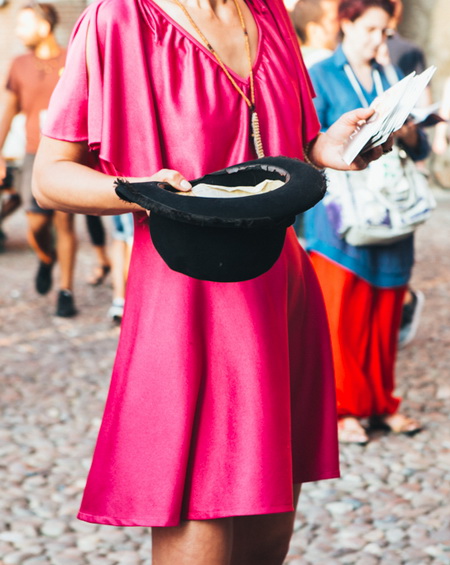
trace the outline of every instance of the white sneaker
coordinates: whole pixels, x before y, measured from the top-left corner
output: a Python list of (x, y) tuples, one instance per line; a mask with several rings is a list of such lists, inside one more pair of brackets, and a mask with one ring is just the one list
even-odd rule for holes
[(110, 319), (114, 322), (120, 324), (121, 320), (122, 320), (124, 307), (124, 302), (125, 302), (123, 298), (115, 298), (112, 303), (109, 309), (107, 314)]
[(423, 309), (425, 298), (423, 293), (419, 290), (411, 291), (412, 299), (413, 300), (403, 306), (402, 318), (399, 335), (399, 348), (402, 348), (406, 346), (413, 340), (416, 335), (420, 320), (421, 314)]

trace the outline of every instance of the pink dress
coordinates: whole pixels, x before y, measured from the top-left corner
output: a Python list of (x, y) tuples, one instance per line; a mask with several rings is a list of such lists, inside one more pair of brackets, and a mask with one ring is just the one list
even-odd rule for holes
[[(181, 520), (284, 512), (293, 510), (292, 483), (338, 477), (335, 394), (328, 330), (321, 294), (309, 261), (290, 228), (281, 257), (269, 271), (256, 279), (240, 283), (201, 282), (170, 270), (154, 250), (144, 214), (135, 214), (135, 237), (122, 330), (105, 411), (79, 515), (84, 521), (125, 526), (174, 526)], [(163, 167), (179, 170), (190, 179), (223, 167), (255, 158), (249, 138), (249, 110), (209, 52), (149, 0), (103, 0), (88, 7), (74, 31), (65, 72), (53, 96), (44, 133), (50, 137), (74, 142), (87, 140), (99, 169), (114, 175), (146, 176)], [(266, 155), (302, 156), (302, 144), (316, 135), (318, 124), (311, 100), (311, 87), (299, 55), (298, 46), (281, 1), (248, 0), (260, 33), (255, 67), (256, 99)], [(89, 86), (85, 62), (86, 33), (89, 49)], [(249, 82), (232, 73), (247, 94)]]

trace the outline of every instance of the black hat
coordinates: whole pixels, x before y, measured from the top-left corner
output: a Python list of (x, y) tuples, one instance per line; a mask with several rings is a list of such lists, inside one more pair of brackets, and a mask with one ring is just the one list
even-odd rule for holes
[(323, 198), (326, 190), (325, 176), (313, 167), (299, 160), (285, 157), (266, 157), (232, 166), (191, 181), (192, 186), (204, 183), (229, 187), (254, 186), (267, 179), (282, 181), (282, 185), (272, 191), (237, 197), (215, 197), (189, 196), (176, 190), (167, 183), (159, 182), (130, 183), (121, 179), (116, 181), (116, 192), (121, 199), (138, 204), (145, 209), (150, 210), (149, 221), (150, 232), (156, 250), (171, 269), (197, 279), (221, 282), (237, 282), (257, 277), (271, 268), (280, 255), (284, 242), (287, 227), (293, 224), (296, 214), (306, 211)]

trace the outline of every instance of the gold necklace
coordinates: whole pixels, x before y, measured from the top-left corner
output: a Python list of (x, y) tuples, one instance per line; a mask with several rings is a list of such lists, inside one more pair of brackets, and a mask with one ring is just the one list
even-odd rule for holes
[(246, 52), (249, 64), (250, 100), (245, 94), (231, 75), (227, 68), (202, 32), (197, 25), (185, 7), (180, 0), (175, 0), (175, 3), (179, 6), (210, 52), (215, 58), (223, 71), (235, 89), (245, 101), (250, 110), (250, 124), (251, 134), (256, 153), (259, 158), (265, 156), (260, 133), (259, 119), (255, 107), (255, 102), (254, 81), (252, 64), (249, 38), (243, 15), (237, 0), (233, 0), (238, 13), (245, 40)]

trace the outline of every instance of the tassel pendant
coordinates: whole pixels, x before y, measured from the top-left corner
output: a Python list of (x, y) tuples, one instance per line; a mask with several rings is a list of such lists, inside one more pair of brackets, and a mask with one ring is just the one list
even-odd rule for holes
[(259, 119), (257, 114), (254, 108), (251, 112), (251, 134), (257, 157), (260, 158), (264, 157), (264, 151), (261, 138), (260, 131)]

